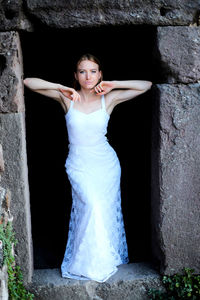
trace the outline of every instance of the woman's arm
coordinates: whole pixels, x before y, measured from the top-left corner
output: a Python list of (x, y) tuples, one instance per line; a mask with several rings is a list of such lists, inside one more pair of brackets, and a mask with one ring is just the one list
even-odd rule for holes
[(111, 95), (113, 98), (112, 102), (116, 105), (120, 103), (134, 98), (144, 93), (151, 88), (153, 82), (147, 81), (131, 80), (133, 81), (114, 81), (114, 88), (120, 90), (113, 91), (113, 95)]
[(29, 88), (32, 90), (39, 90), (43, 89), (58, 90), (58, 88), (61, 88), (61, 85), (56, 83), (49, 82), (45, 80), (38, 78), (27, 78), (25, 79), (24, 80), (24, 84)]
[(132, 80), (128, 80), (130, 81), (103, 81), (98, 84), (94, 89), (97, 94), (98, 95), (102, 95), (106, 94), (106, 108), (108, 113), (111, 114), (111, 113), (115, 106), (122, 102), (135, 98), (135, 97), (140, 95), (150, 89), (152, 85), (152, 82), (148, 81)]
[(126, 81), (113, 81), (114, 88), (117, 89), (129, 89), (142, 91), (150, 89), (152, 82), (148, 81), (133, 80), (130, 80)]
[(132, 99), (150, 89), (152, 85), (152, 82), (148, 81), (133, 80), (130, 80), (126, 81), (103, 81), (96, 86), (95, 90), (98, 95), (108, 94), (109, 98), (116, 104)]
[(70, 104), (70, 100), (74, 100), (75, 101), (80, 100), (80, 95), (73, 89), (57, 83), (53, 83), (39, 78), (25, 78), (24, 81), (25, 86), (34, 91), (43, 95), (54, 99), (60, 102), (60, 103), (66, 113)]
[(38, 78), (27, 78), (23, 80), (26, 87), (27, 87), (33, 91), (39, 93), (43, 95), (54, 99), (60, 102), (61, 99), (59, 89), (61, 87), (59, 84), (46, 81), (42, 79)]

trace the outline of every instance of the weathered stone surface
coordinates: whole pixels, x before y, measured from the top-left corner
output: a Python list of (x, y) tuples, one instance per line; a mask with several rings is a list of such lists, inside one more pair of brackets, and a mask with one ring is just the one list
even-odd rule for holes
[[(181, 272), (184, 267), (194, 268), (196, 272), (199, 272), (200, 266), (200, 203), (199, 199), (200, 191), (200, 107), (200, 84), (177, 85), (161, 84), (154, 89), (155, 95), (155, 114), (161, 116), (159, 121), (158, 117), (154, 117), (153, 128), (152, 163), (152, 203), (153, 243), (152, 243), (155, 259), (160, 261), (160, 269), (162, 273), (169, 274), (177, 272)], [(157, 132), (160, 127), (159, 139), (155, 137)]]
[(6, 208), (7, 211), (7, 197), (10, 197), (10, 191), (7, 190), (1, 186), (0, 187), (0, 214), (1, 214), (3, 210), (4, 212)]
[(0, 218), (1, 220), (2, 212), (3, 208), (2, 210), (3, 202), (5, 201), (6, 193), (6, 189), (4, 189), (4, 188), (0, 186)]
[[(2, 206), (3, 202), (5, 199), (6, 194), (6, 190), (0, 186), (0, 222), (2, 222), (3, 215), (2, 217), (3, 211), (4, 211)], [(3, 251), (2, 242), (0, 239), (0, 279), (1, 277), (1, 270), (3, 266)], [(2, 286), (0, 283), (0, 294), (1, 296), (1, 292)]]
[(29, 19), (25, 16), (24, 9), (23, 0), (15, 0), (9, 1), (1, 0), (0, 3), (0, 30), (2, 31), (17, 30), (23, 29), (28, 31), (32, 31), (32, 25)]
[(161, 64), (163, 71), (162, 77), (165, 78), (165, 82), (170, 83), (190, 83), (197, 82), (200, 78), (200, 27), (192, 27), (180, 26), (176, 27), (170, 26), (165, 27), (157, 27), (157, 50), (155, 53)]
[(0, 206), (2, 206), (2, 204), (5, 199), (6, 193), (6, 189), (4, 189), (1, 185), (0, 188)]
[(11, 214), (13, 215), (13, 227), (19, 242), (16, 247), (15, 251), (16, 255), (16, 262), (21, 266), (24, 276), (24, 280), (27, 281), (31, 280), (33, 268), (33, 264), (31, 230), (31, 221), (30, 212), (28, 176), (25, 133), (24, 113), (0, 114), (0, 143), (4, 144), (4, 149), (5, 171), (2, 176), (2, 186), (5, 188), (11, 190), (12, 198), (10, 205)]
[(74, 1), (57, 0), (53, 1), (49, 0), (45, 1), (41, 0), (26, 0), (28, 13), (40, 22), (50, 27), (60, 28), (64, 28), (88, 26), (109, 25), (138, 24), (169, 25), (188, 25), (192, 23), (198, 22), (200, 0), (195, 0), (191, 1), (183, 0), (166, 1), (158, 0), (151, 1), (147, 0), (141, 2), (140, 0), (132, 1), (111, 0), (91, 1), (86, 0)]
[(35, 300), (92, 300), (96, 299), (107, 300), (119, 300), (123, 299), (130, 300), (139, 300), (148, 299), (147, 292), (150, 288), (156, 288), (163, 289), (161, 285), (160, 277), (156, 271), (149, 264), (139, 263), (134, 263), (136, 264), (121, 265), (118, 271), (104, 283), (99, 283), (95, 281), (83, 281), (67, 279), (61, 277), (60, 269), (47, 269), (41, 270), (39, 269), (34, 271), (33, 282), (27, 286), (29, 290), (35, 294)]
[(4, 166), (3, 153), (2, 145), (0, 143), (0, 173), (4, 171)]
[(39, 0), (19, 0), (6, 1), (2, 0), (0, 7), (0, 30), (4, 31), (19, 30), (34, 31), (36, 26), (43, 24), (50, 27), (63, 28), (88, 26), (111, 25), (138, 24), (167, 25), (182, 25), (199, 24), (199, 12), (200, 0), (186, 1), (188, 0), (166, 0), (168, 1), (160, 0), (145, 0), (141, 2), (140, 0), (131, 1), (113, 0), (89, 1), (85, 0), (73, 1), (58, 0), (54, 1), (50, 0), (45, 1)]
[(3, 300), (7, 300), (9, 299), (8, 288), (8, 282), (7, 267), (5, 264), (2, 269), (0, 271), (0, 299)]
[(50, 27), (60, 28), (64, 28), (88, 26), (111, 25), (136, 24), (169, 25), (180, 25), (199, 24), (199, 11), (200, 1), (198, 0), (189, 1), (185, 0), (169, 0), (165, 1), (161, 0), (156, 0), (152, 1), (148, 0), (141, 1), (139, 0), (131, 1), (113, 0), (89, 1), (85, 0), (73, 1), (58, 0), (54, 1), (50, 0), (45, 1), (39, 0), (20, 0), (4, 1), (2, 0), (0, 7), (0, 31), (20, 30), (33, 31), (35, 30), (35, 25), (38, 25), (42, 23)]
[(22, 83), (23, 71), (23, 65), (21, 49), (19, 35), (17, 32), (2, 32), (0, 35), (0, 112), (15, 112), (24, 111), (24, 98), (23, 100), (24, 87)]

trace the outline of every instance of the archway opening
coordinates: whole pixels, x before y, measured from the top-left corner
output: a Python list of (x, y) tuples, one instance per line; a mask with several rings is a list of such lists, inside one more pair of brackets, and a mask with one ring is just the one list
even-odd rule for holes
[[(71, 205), (71, 188), (66, 175), (64, 166), (68, 150), (68, 141), (64, 113), (60, 105), (54, 100), (25, 89), (27, 147), (31, 209), (34, 258), (34, 269), (60, 267), (63, 258), (67, 240), (68, 227)], [(155, 27), (147, 26), (125, 26), (119, 27), (105, 26), (107, 27), (62, 30), (44, 29), (29, 33), (22, 32), (21, 37), (24, 65), (24, 77), (37, 77), (49, 81), (71, 86), (73, 81), (73, 71), (72, 66), (79, 56), (88, 52), (98, 57), (102, 63), (103, 67), (104, 80), (145, 80), (158, 81), (158, 71), (152, 58), (155, 40)], [(121, 182), (122, 206), (128, 245), (130, 262), (151, 261), (151, 194), (150, 190), (151, 174), (151, 125), (152, 105), (151, 90), (146, 93), (116, 107), (113, 112), (108, 127), (108, 140), (115, 150), (121, 162), (122, 174)]]

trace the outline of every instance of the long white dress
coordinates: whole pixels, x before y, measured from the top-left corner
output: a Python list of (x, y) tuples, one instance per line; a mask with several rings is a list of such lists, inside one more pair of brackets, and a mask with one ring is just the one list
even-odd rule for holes
[(128, 263), (128, 255), (126, 237), (124, 227), (123, 217), (121, 209), (121, 192), (120, 185), (121, 169), (119, 161), (115, 151), (108, 142), (106, 137), (108, 121), (110, 117), (106, 110), (104, 95), (101, 98), (101, 108), (91, 113), (87, 114), (77, 110), (73, 106), (74, 102), (72, 101), (66, 117), (65, 115), (69, 141), (69, 151), (65, 166), (66, 170), (72, 189), (72, 204), (67, 244), (61, 267), (62, 277), (84, 280), (94, 280), (98, 282), (103, 282), (116, 272), (118, 265)]

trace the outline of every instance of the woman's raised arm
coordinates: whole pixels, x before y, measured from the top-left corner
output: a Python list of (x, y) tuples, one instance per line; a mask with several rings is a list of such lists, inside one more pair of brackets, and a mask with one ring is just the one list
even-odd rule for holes
[(76, 101), (80, 99), (80, 95), (72, 88), (56, 83), (51, 82), (38, 78), (25, 78), (24, 81), (25, 86), (32, 90), (33, 91), (54, 99), (60, 102), (65, 111), (67, 111), (69, 104), (70, 100), (72, 100)]
[(61, 86), (60, 84), (49, 82), (45, 80), (38, 78), (25, 78), (24, 81), (25, 86), (32, 90), (33, 91), (39, 93), (43, 95), (54, 99), (60, 102), (61, 98), (59, 89)]
[(55, 83), (49, 82), (45, 80), (38, 78), (25, 78), (24, 80), (24, 84), (29, 88), (32, 90), (39, 90), (44, 89), (57, 90), (62, 87), (60, 86), (62, 85)]
[(98, 95), (108, 94), (108, 96), (112, 101), (115, 105), (124, 101), (135, 98), (137, 96), (145, 92), (151, 88), (152, 84), (153, 83), (149, 81), (131, 80), (127, 80), (129, 81), (103, 81), (96, 86), (95, 90)]

